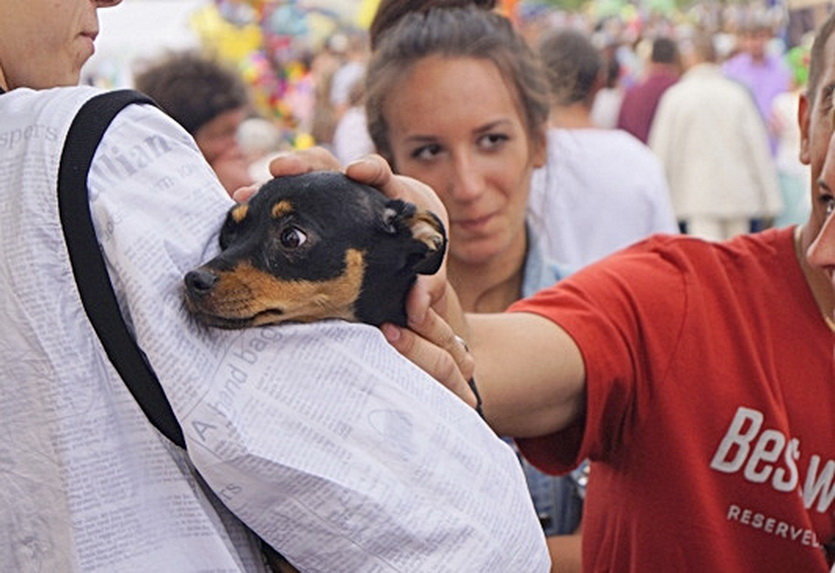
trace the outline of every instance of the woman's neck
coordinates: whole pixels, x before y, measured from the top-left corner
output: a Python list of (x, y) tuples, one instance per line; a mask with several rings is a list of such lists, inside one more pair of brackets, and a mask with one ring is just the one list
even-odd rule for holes
[(469, 265), (453, 258), (448, 259), (448, 277), (457, 294), (465, 312), (484, 313), (502, 312), (511, 304), (521, 298), (524, 267), (527, 245), (525, 240), (519, 245), (514, 247), (487, 263), (476, 265)]

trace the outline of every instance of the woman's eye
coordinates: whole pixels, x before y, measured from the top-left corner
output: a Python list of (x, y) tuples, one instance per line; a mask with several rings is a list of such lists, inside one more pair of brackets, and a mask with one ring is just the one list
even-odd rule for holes
[(281, 232), (279, 239), (282, 246), (289, 249), (294, 249), (299, 247), (307, 241), (307, 235), (299, 229), (295, 227), (288, 227)]
[(486, 134), (480, 138), (478, 142), (479, 146), (485, 149), (493, 149), (499, 146), (510, 139), (508, 136), (503, 134)]
[(825, 200), (825, 214), (828, 216), (832, 215), (833, 212), (835, 212), (835, 198), (831, 197), (830, 197)]
[(427, 160), (431, 159), (440, 153), (441, 149), (439, 145), (435, 144), (431, 144), (420, 147), (411, 152), (411, 157), (414, 159), (423, 160)]

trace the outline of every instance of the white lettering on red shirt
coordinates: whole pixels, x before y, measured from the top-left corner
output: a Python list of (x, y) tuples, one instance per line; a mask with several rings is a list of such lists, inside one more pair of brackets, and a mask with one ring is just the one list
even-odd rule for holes
[[(748, 407), (739, 407), (709, 465), (714, 470), (730, 474), (740, 472), (747, 481), (754, 483), (768, 484), (778, 492), (788, 492), (796, 489), (803, 478), (797, 464), (800, 457), (800, 441), (796, 438), (790, 437), (775, 429), (764, 428), (764, 414)], [(801, 491), (805, 507), (822, 513), (828, 511), (835, 499), (835, 459), (823, 460), (820, 455), (814, 454), (809, 458)]]

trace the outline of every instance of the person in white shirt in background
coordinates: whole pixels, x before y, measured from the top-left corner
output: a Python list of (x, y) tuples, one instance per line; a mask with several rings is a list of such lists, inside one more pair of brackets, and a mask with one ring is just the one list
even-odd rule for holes
[(330, 102), (333, 108), (337, 122), (351, 106), (351, 93), (355, 84), (362, 82), (364, 76), (368, 58), (367, 37), (365, 33), (357, 30), (350, 30), (338, 35), (333, 38), (333, 43), (338, 51), (343, 55), (343, 61), (333, 74), (330, 92)]
[(362, 80), (356, 82), (350, 91), (349, 106), (340, 117), (335, 128), (332, 145), (333, 153), (343, 166), (355, 160), (375, 152), (375, 146), (368, 132), (364, 101), (365, 84)]
[(773, 222), (776, 227), (802, 223), (807, 220), (811, 209), (811, 202), (807, 191), (810, 177), (810, 168), (800, 161), (801, 134), (797, 121), (798, 106), (800, 98), (806, 88), (808, 69), (809, 47), (801, 45), (791, 49), (787, 54), (792, 76), (792, 90), (776, 95), (772, 103), (772, 114), (770, 120), (771, 131), (776, 137), (777, 148), (775, 158), (783, 204), (783, 209)]
[(776, 217), (782, 208), (775, 166), (769, 150), (767, 130), (754, 101), (747, 89), (725, 76), (717, 63), (715, 48), (711, 36), (697, 34), (680, 45), (685, 71), (678, 83), (667, 90), (662, 97), (650, 132), (649, 145), (661, 159), (667, 175), (676, 216), (686, 224), (686, 233), (711, 240), (721, 240), (749, 232), (751, 220)]
[(238, 128), (237, 138), (246, 160), (250, 177), (256, 183), (267, 181), (272, 177), (269, 171), (269, 163), (277, 154), (289, 148), (289, 144), (285, 144), (282, 137), (282, 130), (272, 121), (266, 117), (255, 116), (245, 119)]
[(547, 255), (570, 268), (582, 267), (654, 233), (678, 233), (678, 227), (671, 206), (668, 189), (661, 164), (647, 146), (626, 131), (595, 127), (590, 117), (591, 105), (602, 82), (603, 60), (588, 37), (580, 31), (566, 29), (554, 31), (542, 39), (539, 49), (550, 83), (552, 99), (548, 133), (548, 158), (545, 167), (535, 173), (528, 207), (532, 224), (541, 237)]
[(625, 89), (621, 81), (621, 66), (618, 56), (618, 47), (614, 45), (600, 50), (603, 63), (603, 81), (595, 93), (590, 110), (590, 116), (593, 125), (603, 128), (614, 129), (617, 124), (617, 120), (625, 93)]

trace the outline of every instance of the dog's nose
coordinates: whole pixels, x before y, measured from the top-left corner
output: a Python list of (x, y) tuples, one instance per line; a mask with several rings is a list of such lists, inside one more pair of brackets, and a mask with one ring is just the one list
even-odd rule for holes
[(219, 279), (217, 275), (208, 270), (198, 269), (188, 272), (185, 276), (185, 283), (188, 290), (191, 294), (198, 296), (203, 296), (210, 292)]

